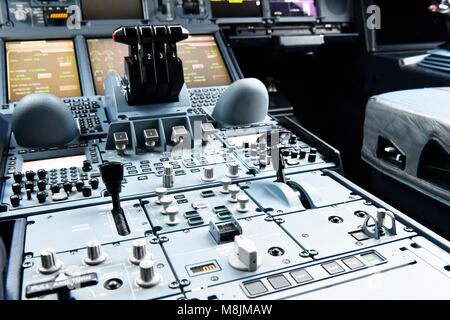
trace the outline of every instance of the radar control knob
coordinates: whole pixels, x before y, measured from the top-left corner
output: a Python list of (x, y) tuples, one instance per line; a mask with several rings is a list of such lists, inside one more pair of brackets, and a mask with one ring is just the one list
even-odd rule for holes
[(234, 185), (233, 185), (229, 187), (228, 190), (230, 194), (230, 198), (229, 196), (228, 201), (232, 203), (236, 203), (237, 201), (237, 195), (240, 191), (240, 188), (238, 186)]
[(46, 188), (47, 182), (44, 180), (38, 180), (37, 185), (39, 191), (44, 191)]
[(83, 258), (83, 262), (89, 265), (96, 265), (100, 264), (106, 260), (108, 256), (103, 251), (102, 245), (101, 245), (100, 241), (96, 240), (92, 240), (87, 243), (87, 246), (86, 250), (87, 256)]
[(237, 200), (239, 207), (238, 205), (237, 211), (241, 213), (244, 213), (249, 211), (248, 204), (250, 200), (248, 196), (246, 195), (239, 195), (238, 197), (237, 195)]
[(229, 187), (231, 184), (232, 180), (229, 178), (222, 178), (220, 182), (221, 182), (222, 186), (222, 188), (220, 190), (221, 193), (228, 194), (229, 192)]
[(12, 206), (13, 207), (15, 208), (19, 206), (20, 204), (20, 197), (17, 195), (12, 195), (10, 198), (10, 202)]
[(76, 190), (79, 192), (81, 192), (83, 188), (84, 184), (83, 180), (77, 180), (75, 184)]
[(47, 175), (47, 174), (46, 170), (42, 169), (39, 169), (37, 172), (38, 179), (42, 180), (46, 180), (45, 179)]
[(178, 215), (179, 211), (178, 207), (173, 206), (169, 206), (166, 210), (166, 214), (168, 217), (165, 222), (166, 222), (166, 224), (170, 226), (174, 226), (178, 224), (179, 223), (179, 219), (176, 216)]
[(37, 194), (37, 198), (38, 202), (42, 204), (43, 203), (45, 202), (48, 195), (47, 192), (43, 191), (39, 191)]
[(25, 175), (28, 181), (34, 181), (35, 177), (35, 172), (31, 170), (30, 170), (26, 172)]
[(20, 172), (16, 171), (13, 175), (13, 178), (15, 182), (20, 183), (21, 183), (23, 178), (23, 174)]
[(140, 272), (139, 276), (136, 280), (136, 284), (141, 287), (144, 288), (148, 288), (152, 287), (156, 285), (160, 282), (162, 278), (159, 274), (155, 273), (155, 262), (149, 259), (145, 259), (139, 263), (139, 268)]
[(67, 182), (64, 183), (63, 186), (64, 191), (69, 193), (71, 192), (73, 187), (72, 183), (67, 181)]
[(158, 188), (156, 188), (155, 193), (157, 195), (157, 199), (155, 201), (156, 204), (161, 204), (160, 202), (161, 198), (165, 196), (166, 195), (168, 190), (166, 189), (168, 188), (160, 187)]
[(12, 187), (13, 194), (18, 195), (22, 192), (21, 191), (22, 187), (20, 183), (14, 183), (13, 182)]
[(62, 268), (62, 262), (56, 258), (56, 255), (54, 249), (45, 249), (41, 251), (41, 265), (38, 269), (40, 273), (45, 274), (50, 274), (54, 273)]
[(132, 264), (139, 265), (141, 261), (148, 258), (149, 259), (153, 260), (153, 256), (147, 251), (146, 241), (141, 239), (140, 239), (133, 241), (132, 250), (132, 254), (129, 258), (129, 260)]
[(163, 207), (160, 211), (161, 214), (166, 215), (166, 211), (168, 207), (172, 204), (173, 200), (172, 197), (168, 196), (165, 196), (161, 198), (160, 202)]
[(99, 180), (97, 178), (94, 178), (90, 179), (90, 184), (93, 190), (94, 188), (94, 190), (98, 189), (99, 185)]

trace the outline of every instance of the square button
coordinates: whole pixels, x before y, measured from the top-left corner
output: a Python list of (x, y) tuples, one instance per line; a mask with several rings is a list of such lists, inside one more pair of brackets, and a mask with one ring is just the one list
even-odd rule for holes
[(301, 270), (296, 270), (290, 273), (291, 275), (297, 283), (302, 283), (308, 281), (313, 280), (312, 276), (305, 270), (303, 269), (299, 269)]
[(282, 275), (276, 275), (278, 276), (268, 277), (267, 279), (274, 289), (280, 289), (288, 287), (291, 285), (289, 281)]
[(353, 270), (353, 269), (357, 269), (365, 266), (365, 264), (363, 263), (355, 257), (351, 256), (353, 257), (347, 257), (349, 258), (342, 259), (342, 262), (348, 267)]
[(345, 271), (338, 263), (333, 261), (333, 262), (322, 264), (322, 267), (331, 275), (332, 275), (344, 272)]
[(244, 284), (244, 286), (250, 295), (254, 296), (257, 295), (267, 292), (268, 292), (268, 290), (260, 280)]
[(361, 254), (361, 257), (368, 263), (372, 265), (374, 265), (380, 263), (384, 261), (384, 259), (378, 255), (378, 254), (374, 252), (372, 252), (365, 254)]

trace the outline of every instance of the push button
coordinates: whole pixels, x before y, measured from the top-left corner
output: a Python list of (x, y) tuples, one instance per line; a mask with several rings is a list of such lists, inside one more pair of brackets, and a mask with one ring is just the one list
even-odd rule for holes
[(260, 280), (244, 284), (245, 289), (247, 290), (249, 294), (253, 296), (262, 294), (263, 293), (268, 292), (268, 290)]
[(355, 257), (351, 256), (353, 257), (347, 257), (349, 258), (342, 259), (342, 262), (349, 268), (353, 270), (353, 269), (357, 269), (366, 266), (362, 262)]
[(290, 273), (291, 275), (297, 283), (302, 283), (308, 281), (313, 280), (312, 276), (305, 270), (303, 269), (299, 269), (301, 270), (296, 270)]
[(278, 290), (279, 289), (285, 288), (290, 286), (292, 284), (282, 275), (276, 275), (278, 276), (268, 277), (267, 279), (274, 289)]
[(344, 272), (345, 271), (338, 263), (333, 261), (328, 263), (322, 264), (322, 267), (331, 275), (333, 275)]

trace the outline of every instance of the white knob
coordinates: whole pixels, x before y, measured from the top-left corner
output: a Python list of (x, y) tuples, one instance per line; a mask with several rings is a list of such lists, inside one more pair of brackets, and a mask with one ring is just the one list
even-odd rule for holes
[(165, 196), (160, 199), (160, 202), (163, 207), (160, 211), (161, 214), (166, 215), (166, 209), (172, 204), (173, 200), (173, 198), (169, 196)]
[(229, 202), (236, 203), (237, 201), (237, 195), (240, 191), (240, 189), (239, 187), (235, 185), (231, 185), (228, 189), (229, 193), (230, 193), (230, 197), (228, 199)]
[(221, 182), (222, 186), (222, 188), (220, 190), (221, 193), (228, 194), (229, 192), (229, 187), (232, 181), (230, 178), (222, 178), (220, 182)]
[(178, 224), (179, 223), (179, 219), (176, 216), (178, 215), (179, 211), (178, 207), (173, 206), (169, 206), (166, 210), (166, 213), (168, 217), (168, 219), (166, 219), (166, 224), (170, 226), (173, 226)]
[(155, 203), (160, 204), (160, 202), (161, 198), (165, 196), (166, 195), (168, 190), (166, 189), (168, 188), (162, 187), (158, 187), (160, 188), (156, 188), (155, 193), (157, 196), (157, 200), (156, 198)]
[(23, 22), (27, 20), (27, 11), (26, 11), (22, 9), (17, 9), (14, 13), (15, 20), (21, 22)]
[(248, 211), (249, 211), (247, 204), (248, 204), (250, 200), (248, 196), (243, 194), (244, 195), (241, 195), (237, 196), (237, 201), (239, 206), (237, 209), (238, 212), (244, 213)]

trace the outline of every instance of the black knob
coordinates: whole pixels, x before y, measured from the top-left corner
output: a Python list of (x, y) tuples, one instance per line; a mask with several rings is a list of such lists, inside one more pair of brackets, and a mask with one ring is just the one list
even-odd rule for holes
[(121, 191), (121, 185), (123, 178), (123, 167), (122, 163), (118, 162), (108, 162), (100, 166), (100, 171), (102, 179), (107, 189), (108, 193), (112, 195), (119, 194)]
[(83, 161), (83, 165), (82, 167), (83, 171), (88, 172), (92, 170), (92, 166), (89, 160), (85, 160)]
[(35, 172), (31, 170), (30, 170), (26, 172), (25, 175), (28, 181), (34, 181), (35, 177)]
[(243, 145), (244, 150), (245, 149), (248, 149), (249, 147), (249, 142), (247, 141), (245, 141)]
[(99, 186), (99, 180), (97, 178), (93, 178), (90, 180), (90, 184), (93, 190), (94, 188), (94, 190), (97, 189)]
[(39, 191), (43, 191), (47, 188), (46, 187), (47, 182), (44, 180), (38, 180), (37, 185)]
[(33, 191), (34, 189), (34, 185), (32, 181), (27, 181), (25, 184), (25, 190), (28, 190)]
[(309, 155), (308, 156), (308, 161), (311, 162), (315, 162), (316, 160), (317, 150), (315, 148), (311, 148), (310, 151)]
[(291, 152), (291, 158), (297, 158), (298, 156), (298, 151), (295, 151), (295, 150)]
[(304, 149), (300, 149), (299, 155), (300, 159), (304, 159), (306, 156), (306, 149), (302, 148)]
[(50, 188), (50, 190), (51, 190), (53, 194), (59, 193), (60, 189), (60, 186), (57, 184), (52, 184)]
[(21, 193), (21, 188), (22, 188), (21, 184), (16, 182), (17, 183), (13, 183), (12, 186), (12, 190), (15, 195), (17, 195)]
[(290, 155), (290, 151), (288, 150), (284, 150), (283, 149), (282, 154), (284, 157), (288, 157)]
[(72, 191), (72, 187), (73, 187), (72, 183), (67, 181), (67, 182), (64, 183), (63, 186), (65, 192), (70, 192)]
[(18, 207), (20, 203), (20, 199), (18, 195), (12, 195), (10, 198), (10, 202), (13, 208)]
[(42, 169), (40, 169), (37, 171), (37, 175), (40, 180), (45, 180), (47, 174), (46, 170)]
[(91, 187), (86, 185), (87, 186), (83, 186), (82, 191), (82, 193), (84, 197), (88, 197), (92, 195), (92, 189)]
[(26, 189), (26, 192), (27, 200), (32, 200), (32, 190), (28, 189)]
[(75, 184), (75, 186), (78, 192), (81, 192), (84, 185), (84, 184), (83, 180), (77, 180)]
[(297, 137), (295, 136), (291, 136), (289, 139), (289, 143), (292, 144), (296, 144), (297, 140)]
[(43, 191), (39, 191), (37, 194), (37, 198), (39, 203), (43, 203), (45, 202), (48, 195), (47, 192)]
[(21, 183), (23, 178), (23, 174), (20, 172), (16, 171), (13, 175), (14, 181), (18, 183)]

